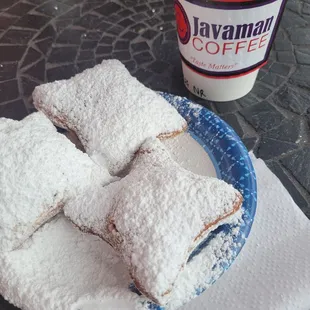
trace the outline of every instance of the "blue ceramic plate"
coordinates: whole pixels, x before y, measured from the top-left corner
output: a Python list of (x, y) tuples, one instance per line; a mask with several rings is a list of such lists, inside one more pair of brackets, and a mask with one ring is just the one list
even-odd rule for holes
[[(243, 207), (243, 222), (237, 236), (234, 236), (233, 256), (229, 264), (225, 264), (221, 266), (222, 275), (227, 270), (242, 248), (248, 235), (249, 235), (255, 214), (257, 201), (256, 180), (255, 172), (247, 150), (243, 144), (239, 137), (231, 127), (216, 115), (207, 109), (195, 104), (188, 99), (165, 93), (160, 93), (164, 98), (177, 109), (180, 114), (188, 121), (189, 128), (188, 130), (191, 135), (204, 149), (208, 154), (215, 168), (218, 178), (230, 183), (242, 193), (244, 198)], [(223, 225), (213, 232), (209, 236), (192, 254), (189, 260), (194, 256), (199, 254), (202, 248), (206, 247), (212, 238), (214, 238), (218, 233), (232, 234), (232, 227), (228, 225)], [(153, 304), (149, 304), (149, 309), (154, 309), (159, 310), (163, 308)], [(219, 278), (214, 279), (207, 279), (208, 286), (216, 281)], [(204, 291), (205, 287), (196, 291), (198, 295)]]

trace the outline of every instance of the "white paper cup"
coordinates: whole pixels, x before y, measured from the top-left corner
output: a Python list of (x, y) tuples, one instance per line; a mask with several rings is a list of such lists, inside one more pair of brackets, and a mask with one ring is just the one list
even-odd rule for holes
[(259, 69), (253, 71), (249, 74), (234, 78), (224, 79), (216, 79), (204, 76), (194, 71), (182, 62), (183, 73), (185, 82), (187, 89), (198, 97), (212, 101), (221, 102), (225, 102), (235, 100), (240, 98), (244, 96), (249, 93), (252, 89), (255, 83), (259, 70)]
[(189, 91), (197, 96), (208, 100), (221, 102), (235, 100), (244, 96), (253, 88), (259, 69), (266, 64), (287, 0), (265, 0), (261, 1), (245, 0), (175, 0), (175, 11), (176, 15), (179, 47), (181, 57), (185, 84)]

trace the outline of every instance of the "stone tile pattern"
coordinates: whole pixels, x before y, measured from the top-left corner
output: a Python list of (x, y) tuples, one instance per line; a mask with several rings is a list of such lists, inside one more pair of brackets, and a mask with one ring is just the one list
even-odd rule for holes
[[(264, 160), (286, 187), (303, 212), (310, 218), (310, 73), (310, 0), (289, 0), (268, 63), (259, 73), (258, 79), (252, 92), (243, 98), (232, 102), (218, 103), (204, 101), (188, 93), (183, 84), (181, 65), (179, 58), (172, 0), (0, 0), (0, 117), (19, 119), (34, 111), (31, 94), (35, 86), (45, 82), (67, 78), (108, 58), (116, 58), (122, 61), (133, 75), (149, 87), (183, 96), (187, 96), (218, 114), (233, 127), (243, 140), (248, 149)], [(14, 309), (0, 299), (0, 309)]]

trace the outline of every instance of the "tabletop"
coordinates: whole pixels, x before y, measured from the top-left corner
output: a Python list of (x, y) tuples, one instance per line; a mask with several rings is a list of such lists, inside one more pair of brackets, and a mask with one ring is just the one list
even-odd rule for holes
[[(205, 101), (189, 94), (183, 83), (181, 64), (178, 49), (172, 0), (0, 0), (0, 117), (7, 117), (19, 120), (35, 110), (32, 104), (31, 94), (35, 86), (42, 83), (70, 77), (79, 72), (91, 67), (105, 59), (116, 58), (123, 62), (131, 73), (147, 86), (153, 89), (189, 97), (194, 101), (212, 110), (232, 126), (242, 139), (249, 150), (253, 150), (256, 156), (264, 159), (269, 167), (279, 178), (303, 212), (310, 218), (310, 48), (310, 0), (288, 0), (278, 33), (267, 65), (260, 70), (255, 86), (248, 95), (236, 101), (221, 103)], [(0, 310), (18, 309), (0, 299)]]

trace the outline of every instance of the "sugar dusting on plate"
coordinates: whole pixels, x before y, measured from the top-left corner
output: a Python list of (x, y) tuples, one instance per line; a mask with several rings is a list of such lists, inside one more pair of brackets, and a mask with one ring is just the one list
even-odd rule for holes
[(214, 167), (210, 158), (202, 146), (193, 139), (189, 133), (185, 133), (174, 138), (162, 141), (171, 154), (174, 160), (180, 164), (184, 168), (191, 171), (196, 174), (205, 176), (216, 177), (216, 171)]
[[(231, 220), (230, 224), (235, 226), (232, 233), (225, 234), (223, 231), (212, 238), (206, 247), (190, 261), (188, 263), (185, 269), (178, 279), (173, 292), (170, 303), (166, 308), (166, 310), (172, 310), (177, 309), (191, 300), (201, 293), (215, 282), (223, 273), (223, 268), (231, 264), (234, 259), (233, 251), (234, 239), (238, 234), (241, 221), (242, 212), (240, 210)], [(184, 310), (187, 309), (185, 305)]]
[[(43, 227), (19, 250), (10, 253), (0, 254), (0, 293), (7, 299), (24, 310), (60, 310), (121, 309), (122, 304), (127, 304), (130, 310), (149, 309), (150, 304), (143, 296), (139, 296), (128, 289), (131, 282), (127, 269), (110, 246), (97, 237), (82, 233), (61, 215)], [(171, 300), (165, 309), (170, 310), (176, 309), (193, 298), (220, 276), (225, 265), (231, 262), (233, 254), (234, 235), (238, 235), (238, 226), (228, 234), (221, 233), (216, 235), (202, 251), (191, 259), (177, 281)], [(211, 175), (215, 173), (210, 160), (205, 152), (194, 152), (190, 144), (199, 149), (196, 141), (189, 142), (189, 138), (183, 137), (170, 142), (166, 144), (177, 161), (185, 168), (194, 167), (199, 163), (200, 169), (200, 174)], [(240, 213), (232, 219), (236, 224), (240, 218)], [(182, 159), (178, 156), (182, 150)], [(209, 164), (209, 168), (204, 167)], [(182, 142), (185, 138), (186, 143)]]

